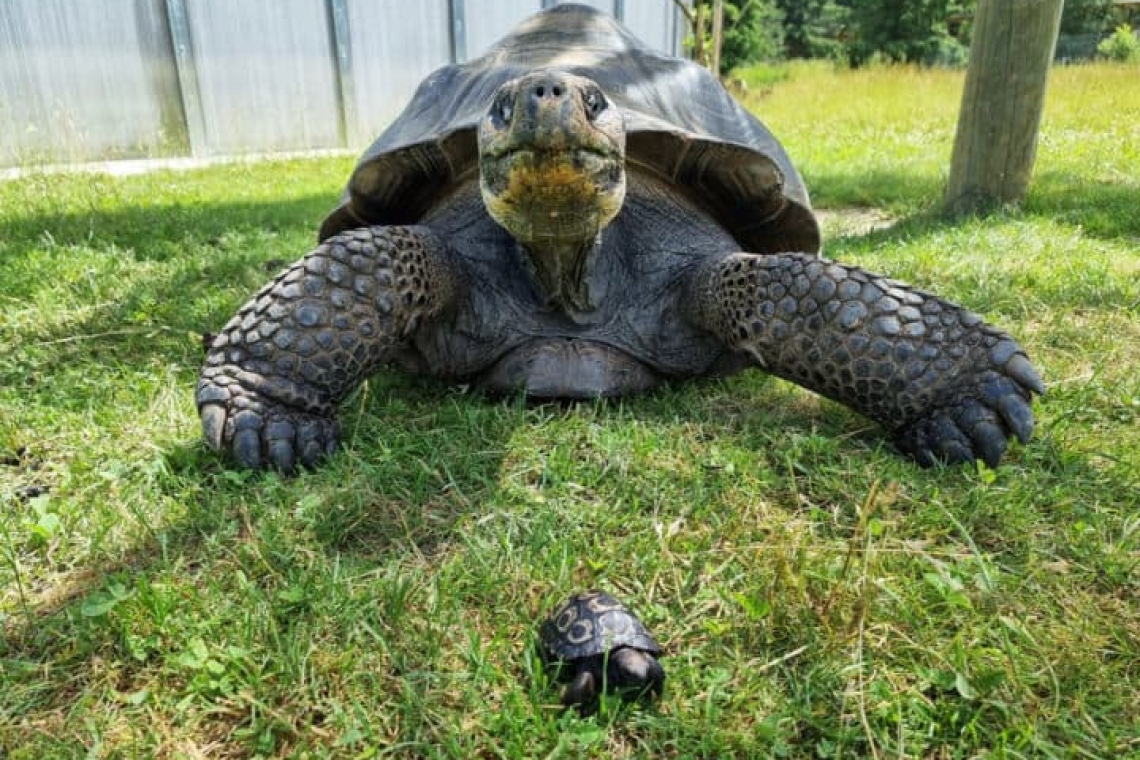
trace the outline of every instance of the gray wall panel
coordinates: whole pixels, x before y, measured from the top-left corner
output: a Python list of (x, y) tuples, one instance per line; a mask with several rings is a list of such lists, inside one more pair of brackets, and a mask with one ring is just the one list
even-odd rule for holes
[(3, 0), (0, 4), (0, 165), (39, 160), (79, 160), (87, 158), (145, 155), (181, 150), (185, 146), (162, 0), (118, 0), (114, 2), (77, 2), (66, 0)]
[(414, 3), (400, 4), (370, 0), (349, 0), (348, 7), (353, 75), (353, 91), (345, 94), (354, 98), (356, 123), (349, 126), (350, 141), (357, 147), (368, 144), (403, 108), (422, 79), (433, 70), (450, 61), (447, 0), (420, 0)]
[(319, 0), (185, 0), (201, 97), (207, 153), (234, 153), (331, 147), (341, 144), (334, 61), (327, 7)]

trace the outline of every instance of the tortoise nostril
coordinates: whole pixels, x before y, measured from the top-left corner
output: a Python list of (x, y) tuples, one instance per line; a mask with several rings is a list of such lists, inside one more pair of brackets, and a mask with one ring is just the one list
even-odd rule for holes
[(542, 82), (534, 84), (530, 92), (532, 97), (535, 101), (558, 100), (563, 98), (567, 93), (566, 87), (562, 84), (546, 80)]

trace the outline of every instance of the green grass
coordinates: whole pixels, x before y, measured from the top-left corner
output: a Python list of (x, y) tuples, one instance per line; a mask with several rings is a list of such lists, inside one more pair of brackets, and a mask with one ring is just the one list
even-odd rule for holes
[[(1051, 83), (1035, 183), (1024, 209), (954, 224), (935, 214), (946, 172), (962, 75), (909, 69), (838, 72), (806, 66), (749, 99), (802, 166), (817, 203), (829, 209), (869, 208), (895, 225), (861, 234), (830, 223), (828, 255), (892, 274), (966, 304), (1019, 336), (1050, 382), (1034, 441), (1014, 448), (1001, 470), (920, 470), (898, 457), (865, 419), (780, 381), (751, 373), (616, 403), (537, 407), (475, 399), (447, 386), (382, 374), (345, 404), (345, 449), (326, 467), (294, 479), (234, 472), (201, 445), (191, 395), (201, 357), (200, 332), (217, 328), (281, 263), (305, 252), (352, 163), (347, 158), (267, 163), (126, 178), (35, 175), (0, 187), (0, 758), (483, 757), (1140, 758), (1140, 96), (1133, 69), (1096, 65), (1056, 70)], [(668, 649), (666, 697), (651, 708), (608, 706), (590, 720), (563, 712), (532, 651), (537, 620), (571, 590), (598, 585), (627, 599)]]

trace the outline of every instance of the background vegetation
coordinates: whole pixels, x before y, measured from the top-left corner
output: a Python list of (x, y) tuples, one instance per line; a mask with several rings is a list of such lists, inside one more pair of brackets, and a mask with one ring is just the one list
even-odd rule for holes
[[(722, 74), (753, 63), (793, 59), (824, 58), (847, 65), (860, 66), (872, 61), (917, 63), (925, 65), (960, 66), (966, 63), (973, 14), (978, 0), (726, 0), (724, 46), (721, 62)], [(1092, 37), (1091, 45), (1077, 45), (1078, 57), (1091, 57), (1096, 51), (1096, 43), (1136, 15), (1136, 9), (1129, 10), (1109, 0), (1065, 0), (1060, 33), (1067, 37)]]
[[(950, 224), (935, 215), (948, 163), (962, 74), (947, 70), (873, 66), (854, 71), (819, 63), (791, 65), (748, 101), (789, 147), (826, 215), (828, 255), (904, 278), (973, 308), (1020, 337), (1050, 383), (1033, 443), (1015, 447), (1001, 470), (920, 470), (896, 455), (875, 427), (844, 409), (756, 372), (611, 404), (537, 406), (472, 398), (459, 389), (382, 373), (344, 405), (345, 448), (328, 466), (293, 479), (237, 472), (202, 447), (192, 397), (204, 331), (216, 329), (274, 271), (312, 246), (315, 226), (337, 197), (352, 159), (271, 162), (132, 177), (38, 174), (0, 186), (0, 757), (13, 758), (483, 757), (1120, 758), (1140, 755), (1140, 197), (1140, 96), (1134, 69), (1101, 64), (1054, 71), (1034, 186), (1024, 210)], [(532, 652), (537, 621), (568, 592), (599, 585), (628, 600), (668, 649), (666, 697), (652, 708), (607, 707), (592, 720), (565, 713)]]

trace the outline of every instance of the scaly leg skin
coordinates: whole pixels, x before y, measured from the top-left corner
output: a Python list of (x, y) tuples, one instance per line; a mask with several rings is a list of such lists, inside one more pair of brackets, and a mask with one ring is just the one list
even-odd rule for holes
[(441, 313), (457, 299), (459, 279), (446, 245), (429, 230), (421, 227), (370, 227), (335, 235), (281, 274), (240, 309), (213, 341), (200, 376), (196, 398), (206, 442), (216, 450), (230, 450), (240, 465), (254, 469), (269, 467), (289, 472), (298, 465), (311, 466), (335, 450), (340, 432), (335, 413), (337, 404), (374, 371), (386, 362), (423, 321)]
[(999, 464), (1011, 435), (1026, 443), (1033, 431), (1032, 394), (1043, 394), (1044, 384), (1017, 342), (965, 309), (884, 277), (806, 254), (755, 255), (739, 252), (700, 268), (691, 279), (691, 318), (737, 350), (749, 354), (762, 368), (851, 407), (886, 427), (901, 450), (923, 465), (983, 461), (993, 468)]

